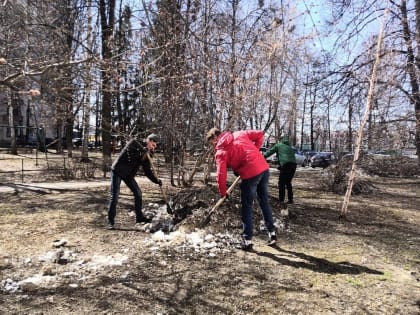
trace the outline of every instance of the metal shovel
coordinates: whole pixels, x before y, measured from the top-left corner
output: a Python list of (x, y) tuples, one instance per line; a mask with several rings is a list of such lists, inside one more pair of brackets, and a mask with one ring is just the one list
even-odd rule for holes
[(168, 214), (173, 214), (174, 212), (169, 202), (168, 201), (166, 194), (162, 186), (160, 186), (160, 189), (165, 202), (167, 207), (167, 209), (166, 209)]
[[(160, 190), (162, 194), (162, 195), (167, 207), (166, 209), (168, 214), (173, 214), (174, 212), (171, 206), (168, 201), (166, 194), (162, 186), (160, 186)], [(157, 173), (155, 168), (151, 157), (150, 156), (149, 152), (146, 153), (146, 154), (152, 168), (154, 175), (155, 173), (156, 178), (158, 178)]]

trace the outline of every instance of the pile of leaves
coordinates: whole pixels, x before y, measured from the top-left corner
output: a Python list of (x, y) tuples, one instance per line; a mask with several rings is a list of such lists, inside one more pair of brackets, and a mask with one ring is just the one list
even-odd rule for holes
[(216, 186), (209, 185), (202, 187), (193, 187), (186, 190), (182, 190), (172, 197), (172, 201), (174, 213), (174, 223), (177, 229), (182, 229), (186, 231), (192, 231), (197, 228), (210, 228), (215, 232), (219, 232), (228, 229), (228, 230), (235, 229), (240, 221), (240, 194), (238, 190), (234, 191), (220, 206), (211, 216), (210, 222), (206, 226), (202, 226), (202, 223), (207, 216), (209, 212), (216, 204), (219, 201), (220, 197)]
[[(385, 156), (366, 154), (362, 154), (356, 164), (356, 175), (353, 183), (352, 194), (371, 194), (375, 193), (379, 190), (374, 186), (369, 178), (370, 176), (393, 177), (411, 177), (420, 175), (420, 171), (418, 165), (418, 161), (419, 160), (407, 157), (399, 157)], [(353, 155), (348, 155), (339, 160), (337, 164), (329, 168), (322, 182), (322, 187), (338, 194), (343, 194), (346, 192), (353, 159)]]
[[(241, 216), (240, 212), (241, 208), (240, 192), (239, 188), (234, 189), (227, 199), (214, 211), (210, 217), (210, 221), (204, 227), (202, 224), (210, 211), (216, 204), (220, 198), (217, 187), (212, 185), (201, 187), (193, 187), (179, 192), (174, 196), (171, 199), (173, 205), (175, 230), (181, 229), (188, 232), (203, 228), (208, 230), (213, 233), (218, 233), (226, 231), (234, 233), (238, 233), (242, 230)], [(265, 228), (260, 227), (258, 223), (262, 220), (261, 210), (259, 208), (258, 203), (255, 199), (254, 206), (254, 221), (257, 231)], [(271, 198), (270, 202), (273, 209), (280, 208), (278, 200)], [(273, 212), (274, 219), (280, 224), (284, 218)]]
[(411, 158), (404, 156), (391, 156), (371, 155), (367, 154), (362, 157), (358, 163), (359, 167), (363, 169), (366, 173), (370, 175), (374, 175), (384, 177), (411, 177), (420, 175), (420, 170), (419, 166), (418, 159)]

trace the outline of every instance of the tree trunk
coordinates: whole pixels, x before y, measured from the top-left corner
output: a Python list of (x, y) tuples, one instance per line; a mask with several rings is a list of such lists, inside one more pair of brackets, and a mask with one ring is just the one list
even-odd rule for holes
[(236, 100), (236, 94), (235, 90), (236, 84), (236, 65), (237, 59), (236, 55), (237, 27), (237, 17), (238, 1), (235, 0), (230, 3), (232, 4), (231, 21), (232, 22), (231, 26), (230, 41), (231, 39), (230, 47), (231, 51), (230, 52), (229, 68), (230, 70), (228, 83), (229, 103), (227, 122), (226, 130), (232, 128), (236, 122), (237, 117)]
[(313, 97), (313, 101), (311, 101), (310, 110), (310, 135), (311, 147), (313, 151), (315, 148), (315, 142), (316, 138), (314, 136), (314, 113), (316, 100), (317, 92), (317, 85), (315, 85), (314, 88)]
[(112, 94), (111, 90), (112, 84), (111, 72), (112, 68), (112, 38), (115, 22), (115, 0), (100, 0), (99, 5), (101, 26), (102, 30), (102, 57), (104, 66), (102, 80), (102, 108), (101, 112), (102, 134), (102, 144), (103, 166), (104, 175), (110, 169), (111, 163), (111, 155), (112, 151), (111, 140), (112, 119), (111, 115), (112, 105)]
[[(415, 108), (416, 126), (416, 150), (418, 159), (418, 163), (420, 167), (420, 100), (419, 93), (417, 93), (414, 103)], [(417, 45), (417, 48), (420, 44), (420, 0), (416, 0), (415, 2), (416, 22), (416, 28), (415, 37)], [(417, 53), (417, 57), (416, 59), (415, 57), (417, 70), (420, 70), (420, 51), (418, 48)]]
[[(411, 35), (408, 22), (407, 13), (406, 1), (402, 0), (400, 8), (402, 16), (403, 37), (407, 48), (407, 71), (409, 75), (410, 81), (411, 91), (410, 102), (414, 105), (415, 109), (416, 121), (416, 149), (419, 163), (420, 165), (420, 96), (419, 79), (416, 70), (420, 70), (420, 62), (415, 56)], [(416, 15), (417, 31), (420, 31), (420, 0), (416, 0)], [(417, 44), (420, 44), (420, 35), (416, 33)], [(420, 51), (418, 56), (420, 58)]]
[(10, 88), (7, 96), (8, 108), (8, 112), (9, 116), (8, 118), (9, 122), (9, 126), (11, 143), (11, 154), (17, 155), (18, 154), (17, 149), (16, 137), (14, 123), (14, 111), (13, 102), (12, 98), (13, 92)]
[(348, 131), (347, 144), (347, 148), (349, 152), (352, 152), (353, 148), (353, 128), (352, 124), (353, 110), (353, 100), (351, 96), (348, 106)]
[[(290, 135), (293, 145), (295, 145), (296, 147), (297, 141), (297, 110), (298, 90), (297, 81), (295, 80), (294, 79), (293, 84), (291, 106), (289, 114), (289, 119), (288, 134)], [(302, 146), (302, 139), (299, 147), (301, 150)]]
[[(308, 76), (307, 74), (306, 79), (304, 85), (305, 86), (303, 100), (303, 105), (301, 123), (301, 129), (300, 131), (302, 144), (303, 144), (304, 136), (304, 129), (305, 121), (306, 109), (308, 90)], [(310, 150), (314, 152), (314, 148), (311, 141), (311, 145)]]
[[(86, 65), (86, 73), (88, 74), (85, 81), (86, 88), (85, 89), (83, 107), (83, 135), (81, 159), (82, 162), (89, 162), (89, 156), (88, 152), (90, 124), (90, 109), (92, 80), (90, 75), (92, 66), (90, 60)], [(91, 5), (91, 0), (87, 0), (87, 22), (88, 26), (86, 43), (91, 52), (93, 47), (92, 24)], [(88, 54), (85, 56), (88, 57)]]
[(365, 112), (363, 119), (359, 128), (353, 160), (349, 176), (347, 187), (342, 206), (340, 217), (346, 217), (347, 213), (355, 177), (356, 173), (356, 163), (359, 158), (359, 153), (363, 138), (363, 131), (370, 113), (373, 101), (374, 94), (374, 90), (377, 77), (377, 69), (379, 65), (380, 59), (380, 54), (383, 36), (385, 21), (387, 14), (385, 14), (378, 39), (376, 55), (375, 62), (373, 66), (372, 73), (370, 80)]

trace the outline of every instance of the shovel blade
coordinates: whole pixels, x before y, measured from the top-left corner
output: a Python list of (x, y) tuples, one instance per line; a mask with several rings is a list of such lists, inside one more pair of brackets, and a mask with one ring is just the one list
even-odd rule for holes
[(207, 212), (205, 217), (201, 220), (199, 224), (199, 228), (203, 228), (209, 224), (210, 222), (212, 212), (211, 214), (211, 212)]
[(172, 215), (174, 212), (170, 205), (168, 203), (167, 205), (167, 209), (166, 207), (167, 213)]

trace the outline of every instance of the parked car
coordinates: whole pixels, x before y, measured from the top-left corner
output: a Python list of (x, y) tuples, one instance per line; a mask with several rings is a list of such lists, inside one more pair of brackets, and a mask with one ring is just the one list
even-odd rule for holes
[[(301, 151), (294, 147), (291, 147), (294, 149), (295, 153), (296, 162), (298, 166), (300, 166), (304, 167), (308, 165), (308, 161), (306, 157)], [(271, 156), (266, 159), (270, 164), (274, 164), (277, 165), (278, 163), (278, 161), (277, 154), (272, 154)]]
[(320, 152), (311, 157), (310, 161), (310, 165), (312, 168), (319, 167), (325, 168), (336, 162), (336, 158), (333, 152)]
[(278, 161), (277, 154), (274, 154), (270, 156), (271, 157), (266, 158), (267, 162), (269, 162), (269, 163), (274, 165), (278, 165)]
[(301, 151), (296, 148), (293, 147), (293, 148), (295, 152), (295, 156), (297, 165), (300, 166), (304, 167), (307, 166), (308, 162), (307, 157)]
[(305, 151), (303, 152), (307, 159), (308, 163), (309, 164), (311, 157), (319, 153), (318, 151)]
[(83, 143), (82, 138), (73, 138), (72, 141), (74, 147), (81, 147)]

